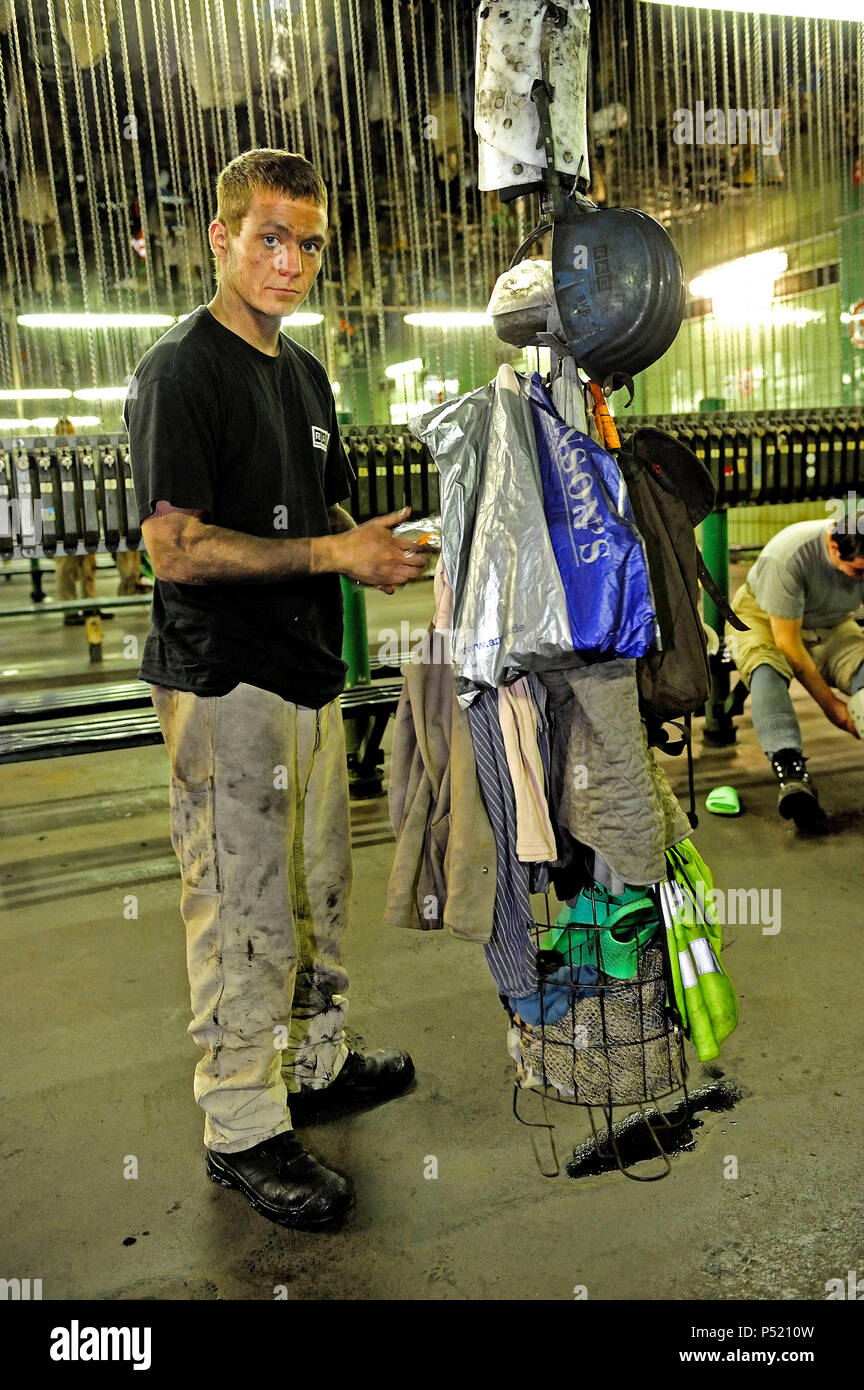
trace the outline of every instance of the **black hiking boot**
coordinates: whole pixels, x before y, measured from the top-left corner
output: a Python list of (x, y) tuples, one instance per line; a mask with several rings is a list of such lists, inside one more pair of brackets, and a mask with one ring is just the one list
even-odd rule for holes
[(798, 749), (790, 748), (777, 751), (770, 760), (779, 784), (778, 799), (778, 810), (783, 819), (791, 819), (798, 828), (804, 829), (818, 827), (824, 823), (825, 816), (814, 787), (806, 770), (804, 755)]

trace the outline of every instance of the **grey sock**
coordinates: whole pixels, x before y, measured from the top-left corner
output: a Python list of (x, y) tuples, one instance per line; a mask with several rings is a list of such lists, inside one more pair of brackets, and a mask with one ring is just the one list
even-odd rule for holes
[(755, 669), (750, 679), (751, 707), (753, 723), (761, 747), (769, 758), (782, 749), (793, 748), (803, 754), (803, 744), (799, 726), (784, 677), (770, 665), (762, 664)]

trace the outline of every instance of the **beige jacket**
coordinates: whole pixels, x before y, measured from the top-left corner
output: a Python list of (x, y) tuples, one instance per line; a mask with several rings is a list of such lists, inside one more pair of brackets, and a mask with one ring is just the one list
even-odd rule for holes
[(490, 939), (496, 887), (497, 858), (492, 828), (481, 797), (467, 713), (458, 706), (448, 655), (448, 637), (429, 628), (424, 660), (402, 667), (405, 682), (395, 718), (389, 787), (389, 813), (397, 841), (384, 915), (386, 925), (427, 930), (445, 927), (456, 937), (482, 943)]

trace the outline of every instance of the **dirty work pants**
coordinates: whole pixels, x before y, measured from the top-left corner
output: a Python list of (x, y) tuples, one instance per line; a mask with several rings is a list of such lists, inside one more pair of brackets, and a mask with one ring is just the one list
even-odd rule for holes
[(188, 1031), (205, 1054), (195, 1070), (194, 1096), (206, 1113), (205, 1146), (227, 1153), (243, 1150), (292, 1127), (285, 1092), (326, 1086), (336, 1077), (348, 1054), (345, 1037), (347, 975), (340, 963), (340, 945), (349, 906), (352, 873), (346, 752), (339, 700), (315, 711), (242, 683), (226, 696), (210, 698), (151, 685), (152, 696), (171, 761), (171, 833), (182, 876), (181, 910), (186, 925), (188, 969), (193, 1017)]

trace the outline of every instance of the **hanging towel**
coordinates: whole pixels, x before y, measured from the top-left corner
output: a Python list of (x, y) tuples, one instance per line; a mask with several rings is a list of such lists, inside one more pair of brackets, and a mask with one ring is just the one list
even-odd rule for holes
[[(538, 740), (538, 710), (534, 692), (528, 678), (523, 677), (498, 689), (498, 709), (505, 749), (515, 796), (517, 830), (516, 849), (518, 860), (528, 863), (539, 861), (550, 862), (556, 859), (555, 833), (550, 819), (546, 793), (546, 785)], [(537, 682), (542, 701), (545, 708), (545, 689)]]

